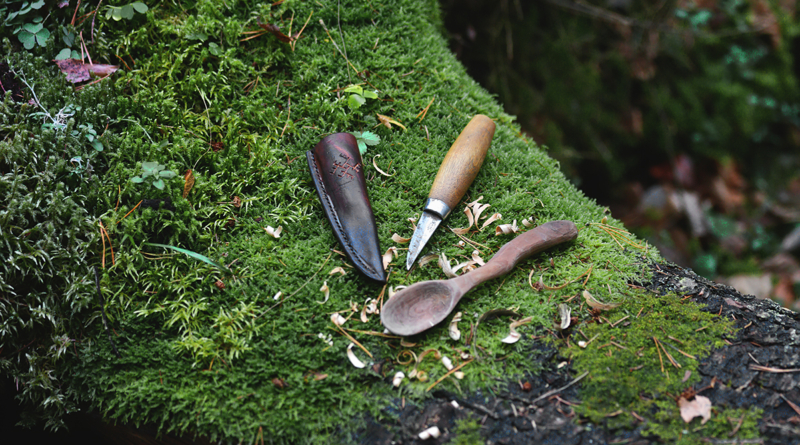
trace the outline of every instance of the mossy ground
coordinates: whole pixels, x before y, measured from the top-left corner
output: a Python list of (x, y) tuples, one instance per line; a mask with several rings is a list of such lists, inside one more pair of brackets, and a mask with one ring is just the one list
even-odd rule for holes
[[(94, 60), (113, 63), (126, 60), (124, 69), (94, 86), (76, 93), (49, 61), (56, 50), (52, 42), (33, 56), (6, 48), (8, 64), (26, 77), (51, 113), (70, 103), (83, 106), (70, 125), (89, 123), (103, 129), (104, 152), (87, 154), (86, 141), (42, 128), (29, 106), (4, 102), (2, 171), (11, 191), (17, 165), (34, 155), (25, 149), (34, 146), (58, 163), (39, 166), (65, 182), (57, 187), (32, 174), (27, 187), (62, 190), (59, 199), (77, 200), (84, 219), (71, 222), (82, 235), (81, 256), (62, 254), (60, 266), (45, 270), (61, 279), (33, 294), (25, 285), (25, 271), (5, 283), (28, 300), (12, 306), (22, 331), (5, 335), (39, 359), (30, 369), (3, 357), (3, 367), (39, 392), (25, 397), (35, 404), (55, 393), (62, 412), (83, 402), (113, 422), (153, 423), (163, 432), (187, 433), (232, 442), (318, 443), (348, 437), (365, 413), (379, 418), (393, 396), (422, 401), (429, 386), (447, 372), (430, 354), (419, 366), (428, 381), (410, 380), (393, 390), (389, 370), (412, 371), (403, 352), (435, 349), (459, 363), (465, 340), (449, 340), (446, 323), (409, 340), (414, 346), (370, 333), (384, 331), (376, 314), (363, 324), (350, 308), (386, 291), (362, 278), (341, 255), (313, 188), (303, 154), (325, 135), (341, 131), (376, 131), (383, 141), (364, 155), (368, 187), (383, 250), (395, 245), (402, 253), (389, 266), (389, 287), (445, 277), (434, 264), (404, 272), (404, 245), (392, 242), (393, 233), (411, 237), (410, 217), (418, 214), (444, 154), (473, 114), (482, 113), (495, 119), (498, 126), (488, 157), (464, 201), (483, 200), (508, 223), (528, 218), (540, 223), (557, 219), (572, 219), (582, 229), (576, 242), (533, 257), (510, 274), (478, 288), (461, 302), (463, 332), (488, 310), (513, 307), (533, 322), (519, 330), (527, 335), (553, 326), (557, 304), (567, 300), (579, 320), (590, 317), (577, 294), (585, 288), (599, 299), (624, 303), (614, 314), (631, 313), (651, 300), (628, 287), (659, 253), (633, 239), (620, 239), (621, 225), (600, 208), (569, 183), (546, 153), (525, 137), (498, 103), (471, 79), (446, 48), (435, 1), (362, 2), (288, 1), (275, 5), (233, 0), (203, 1), (153, 3), (146, 15), (115, 23), (98, 20)], [(626, 394), (612, 394), (621, 406), (658, 384), (678, 392), (680, 376), (656, 371), (652, 347), (640, 329), (630, 329), (629, 351), (572, 349), (579, 369), (591, 370), (586, 415), (603, 412), (593, 400), (611, 390), (603, 379), (626, 374), (629, 361), (610, 360), (601, 353), (624, 354), (644, 345), (649, 377), (642, 383), (632, 380)], [(508, 332), (508, 318), (482, 322), (473, 339), (480, 358), (464, 366), (465, 379), (446, 378), (438, 386), (454, 392), (497, 385), (496, 378), (522, 373), (520, 346), (499, 342)], [(634, 322), (693, 326), (707, 321), (679, 303), (661, 300)], [(345, 326), (372, 355), (353, 349), (364, 362), (384, 364), (382, 368), (355, 369), (344, 355), (349, 342), (329, 321), (333, 312), (352, 316)], [(269, 34), (242, 42), (242, 32), (257, 29), (256, 18), (296, 31), (312, 16), (294, 48)], [(426, 249), (463, 262), (473, 251), (442, 226)], [(155, 161), (180, 174), (163, 189), (131, 182), (146, 161)], [(102, 325), (90, 267), (101, 269), (101, 286), (120, 358), (116, 358)], [(485, 259), (511, 238), (487, 229), (469, 234)], [(378, 91), (379, 99), (352, 110), (342, 89), (352, 82)], [(185, 248), (230, 266), (230, 274), (187, 256), (145, 245), (158, 242)], [(27, 219), (5, 216), (3, 229), (46, 226), (46, 214)], [(709, 327), (685, 352), (699, 354), (723, 331)], [(71, 294), (35, 312), (43, 295), (57, 295), (64, 287), (65, 271), (70, 271)], [(170, 199), (174, 209), (141, 208), (131, 212), (141, 199)], [(79, 174), (70, 158), (79, 155), (92, 160), (94, 174)], [(404, 123), (408, 130), (377, 126), (377, 112)], [(108, 230), (115, 257), (102, 248), (100, 222)], [(461, 204), (444, 225), (465, 227)], [(196, 183), (185, 198), (183, 174), (192, 169)], [(618, 335), (599, 325), (587, 325), (585, 334)], [(267, 225), (285, 228), (277, 240), (264, 232)], [(25, 197), (14, 188), (3, 206)], [(323, 282), (330, 288), (330, 299), (321, 305)], [(349, 63), (337, 51), (331, 37), (347, 52)], [(554, 291), (531, 288), (539, 279)], [(346, 275), (328, 275), (335, 266), (345, 268)], [(382, 176), (372, 166), (373, 160), (392, 177)]]

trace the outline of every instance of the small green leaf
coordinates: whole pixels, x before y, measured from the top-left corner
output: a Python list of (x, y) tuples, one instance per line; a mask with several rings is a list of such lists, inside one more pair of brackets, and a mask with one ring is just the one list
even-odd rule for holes
[(32, 34), (36, 34), (38, 32), (42, 29), (43, 29), (43, 25), (41, 23), (37, 24), (29, 23), (27, 23), (23, 25), (22, 29)]
[(362, 95), (366, 98), (371, 99), (377, 99), (378, 97), (379, 96), (375, 93), (377, 92), (365, 90)]
[(361, 96), (357, 94), (353, 94), (349, 96), (348, 101), (348, 106), (353, 109), (356, 109), (360, 107), (365, 103), (365, 99)]
[(378, 135), (368, 131), (364, 131), (362, 135), (364, 142), (368, 145), (372, 146), (376, 145), (381, 142), (380, 141), (380, 137)]
[(163, 179), (159, 178), (152, 183), (153, 186), (160, 190), (163, 190), (165, 186), (165, 181), (164, 183)]
[(122, 18), (129, 19), (133, 18), (135, 12), (134, 11), (133, 7), (129, 4), (130, 5), (126, 5), (122, 6), (121, 10), (121, 14)]
[(46, 42), (50, 35), (50, 31), (45, 28), (46, 29), (41, 29), (40, 31), (35, 34), (36, 40), (39, 45), (43, 47), (46, 46)]
[(102, 143), (100, 141), (96, 140), (94, 140), (91, 144), (95, 150), (99, 152), (103, 151), (104, 148)]
[(44, 6), (45, 2), (44, 0), (37, 0), (39, 1), (35, 1), (30, 4), (30, 7), (34, 9), (40, 9)]
[(363, 155), (365, 154), (367, 150), (367, 146), (362, 139), (358, 138), (357, 141), (358, 147), (361, 155)]
[(209, 44), (209, 51), (212, 55), (216, 56), (220, 56), (222, 55), (222, 51), (218, 44), (212, 42), (210, 43)]
[(18, 35), (18, 40), (23, 44), (24, 48), (30, 50), (35, 46), (35, 39), (34, 35), (25, 31), (21, 31)]
[(131, 177), (131, 182), (136, 183), (143, 183), (144, 181), (144, 179), (142, 177), (136, 176), (132, 178)]
[(359, 95), (363, 93), (363, 89), (361, 86), (355, 85), (351, 85), (347, 87), (343, 90), (343, 91), (347, 93), (352, 93), (359, 94)]
[(146, 245), (171, 249), (181, 253), (183, 253), (197, 260), (204, 262), (221, 270), (226, 272), (230, 272), (230, 269), (220, 264), (201, 254), (185, 249), (169, 245), (153, 243), (143, 243)]
[(159, 176), (163, 178), (169, 179), (177, 176), (177, 174), (173, 172), (168, 170), (164, 170), (159, 172)]
[(362, 137), (362, 133), (357, 131), (353, 132), (350, 132), (353, 136), (357, 138), (357, 139)]
[(55, 58), (55, 60), (60, 60), (69, 59), (71, 55), (71, 50), (68, 48), (63, 48), (58, 54)]
[(142, 163), (142, 167), (143, 171), (148, 172), (154, 173), (159, 170), (163, 170), (163, 167), (159, 169), (159, 165), (157, 162), (147, 161)]
[(148, 10), (148, 6), (141, 2), (135, 2), (130, 4), (137, 12), (142, 13), (146, 13)]

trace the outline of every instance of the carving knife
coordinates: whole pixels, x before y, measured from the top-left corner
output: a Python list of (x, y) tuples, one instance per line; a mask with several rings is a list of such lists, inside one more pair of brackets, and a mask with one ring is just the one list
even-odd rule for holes
[(406, 266), (409, 271), (420, 253), (442, 221), (448, 216), (451, 211), (459, 202), (477, 175), (486, 155), (495, 131), (495, 123), (485, 115), (475, 115), (460, 134), (447, 153), (436, 175), (421, 216), (411, 240), (407, 257)]

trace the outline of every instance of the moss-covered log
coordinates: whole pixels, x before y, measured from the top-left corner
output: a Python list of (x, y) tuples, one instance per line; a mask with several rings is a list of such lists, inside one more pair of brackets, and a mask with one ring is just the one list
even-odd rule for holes
[[(673, 396), (704, 383), (700, 361), (735, 335), (734, 323), (684, 298), (681, 288), (657, 297), (643, 286), (659, 253), (633, 236), (565, 179), (554, 160), (527, 138), (493, 98), (469, 78), (445, 46), (436, 2), (286, 1), (274, 5), (236, 1), (156, 2), (146, 12), (117, 22), (98, 16), (91, 51), (95, 62), (120, 63), (120, 72), (76, 92), (51, 61), (62, 43), (52, 41), (30, 53), (5, 40), (5, 60), (25, 99), (7, 93), (1, 109), (0, 199), (2, 320), (0, 368), (21, 383), (19, 398), (36, 419), (58, 427), (66, 414), (79, 408), (100, 414), (107, 422), (151, 427), (163, 434), (234, 443), (317, 443), (379, 440), (378, 436), (410, 440), (438, 417), (445, 437), (464, 441), (515, 437), (526, 441), (542, 432), (524, 421), (541, 403), (568, 436), (577, 422), (600, 438), (628, 434), (668, 439), (754, 438), (764, 433), (754, 426), (762, 411), (720, 404), (709, 427), (682, 424)], [(404, 246), (394, 234), (408, 238), (445, 152), (473, 114), (492, 116), (498, 127), (487, 159), (465, 198), (445, 225), (467, 228), (466, 202), (491, 205), (464, 236), (442, 227), (426, 249), (461, 263), (478, 256), (487, 259), (511, 236), (494, 234), (498, 223), (538, 224), (557, 219), (574, 220), (581, 230), (575, 243), (532, 257), (506, 276), (479, 287), (460, 303), (462, 337), (453, 341), (445, 324), (410, 339), (383, 335), (378, 315), (362, 313), (368, 299), (386, 300), (395, 287), (445, 276), (435, 262), (404, 272)], [(366, 281), (345, 261), (323, 214), (303, 157), (324, 135), (340, 131), (375, 132), (382, 140), (363, 156), (382, 249), (394, 248), (386, 288)], [(511, 317), (482, 318), (493, 309), (508, 309), (531, 322), (518, 328), (524, 338), (516, 344), (503, 343)], [(441, 398), (460, 401), (450, 417), (424, 415)], [(551, 389), (569, 384), (578, 374), (585, 377), (569, 391), (533, 402)], [(109, 323), (106, 331), (93, 275), (96, 266)], [(570, 327), (558, 333), (560, 303), (571, 311)], [(345, 354), (349, 343), (367, 367), (355, 369)], [(465, 376), (449, 374), (440, 357), (447, 356)], [(350, 84), (375, 93), (375, 99), (346, 90)], [(330, 320), (335, 312), (349, 319), (340, 330)], [(496, 212), (503, 218), (482, 229), (484, 218)], [(415, 376), (392, 386), (396, 371)], [(581, 417), (558, 420), (558, 409)], [(189, 249), (189, 255), (153, 244)], [(52, 20), (69, 23), (66, 11)], [(265, 229), (281, 226), (279, 238)], [(619, 306), (595, 308), (601, 302)]]

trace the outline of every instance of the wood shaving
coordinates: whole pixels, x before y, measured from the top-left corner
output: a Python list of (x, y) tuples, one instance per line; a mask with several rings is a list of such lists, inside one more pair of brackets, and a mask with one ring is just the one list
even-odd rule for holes
[(484, 260), (480, 257), (480, 253), (478, 250), (474, 250), (472, 254), (472, 258), (475, 263), (481, 266), (485, 265), (485, 264)]
[(341, 326), (348, 320), (342, 316), (342, 315), (338, 313), (335, 313), (331, 315), (331, 321), (337, 326)]
[(484, 211), (490, 207), (490, 205), (488, 204), (475, 204), (474, 208), (473, 209), (476, 227), (477, 226), (480, 216), (483, 212)]
[(397, 243), (401, 243), (402, 244), (407, 243), (412, 239), (410, 238), (405, 238), (401, 236), (396, 233), (395, 232), (392, 236), (392, 240)]
[(366, 365), (357, 358), (352, 350), (353, 347), (355, 346), (354, 343), (350, 343), (347, 348), (347, 354), (348, 358), (355, 368), (364, 368)]
[(419, 260), (418, 259), (418, 264), (420, 267), (425, 265), (439, 258), (438, 255), (434, 254), (430, 254), (423, 257)]
[(430, 438), (437, 438), (439, 437), (441, 433), (438, 427), (437, 426), (433, 426), (419, 433), (418, 437), (422, 440), (426, 440)]
[(495, 213), (491, 216), (481, 225), (480, 230), (482, 230), (490, 224), (494, 222), (495, 221), (502, 219), (502, 215), (499, 213)]
[(391, 175), (385, 172), (378, 167), (376, 162), (376, 158), (382, 156), (379, 154), (374, 157), (373, 158), (373, 165), (376, 170), (384, 176), (391, 177), (395, 175)]
[(457, 312), (453, 317), (450, 323), (448, 333), (449, 331), (449, 337), (453, 340), (458, 341), (461, 337), (461, 333), (457, 326), (458, 322), (460, 322), (462, 318), (462, 312)]
[(408, 286), (399, 286), (395, 288), (391, 286), (388, 289), (387, 296), (387, 300), (392, 298), (396, 292), (397, 292), (406, 288)]
[(439, 261), (439, 265), (447, 277), (451, 278), (458, 277), (457, 272), (463, 268), (471, 265), (476, 263), (473, 261), (469, 261), (458, 264), (454, 267), (451, 266), (449, 261), (444, 253), (441, 253), (441, 257)]
[(401, 371), (395, 374), (393, 378), (392, 385), (395, 387), (399, 387), (405, 377), (405, 374)]
[(457, 234), (462, 235), (469, 233), (470, 228), (458, 228), (452, 229), (451, 227), (451, 230), (452, 232)]
[(279, 238), (282, 231), (282, 226), (280, 226), (276, 229), (270, 226), (267, 226), (267, 227), (263, 229), (271, 236), (272, 236), (277, 239), (278, 238)]
[(390, 247), (383, 255), (382, 259), (383, 263), (384, 270), (387, 270), (388, 266), (391, 262), (394, 256), (396, 258), (398, 254), (397, 252), (397, 248), (395, 247)]
[(329, 298), (330, 292), (330, 290), (328, 286), (326, 281), (325, 281), (320, 289), (320, 292), (323, 292), (325, 297), (323, 301), (315, 301), (319, 304), (323, 304), (327, 302)]
[(519, 231), (516, 220), (513, 220), (512, 224), (505, 224), (496, 226), (495, 236), (511, 234), (516, 233)]
[(469, 207), (465, 207), (464, 212), (468, 219), (468, 225), (466, 230), (468, 231), (474, 223), (474, 217), (470, 208)]
[(584, 290), (582, 294), (587, 304), (594, 309), (603, 310), (610, 310), (620, 306), (620, 303), (604, 303), (600, 302), (593, 297), (588, 291)]
[(678, 401), (678, 406), (679, 406), (682, 419), (687, 423), (696, 417), (702, 417), (701, 424), (705, 424), (710, 418), (712, 405), (710, 399), (704, 396), (696, 395), (692, 401), (689, 401), (682, 396)]
[(570, 325), (571, 319), (571, 310), (569, 306), (561, 302), (558, 306), (559, 315), (561, 319), (559, 326), (557, 327), (559, 330), (563, 330), (567, 329)]
[(524, 227), (529, 228), (533, 227), (534, 225), (532, 222), (527, 219), (523, 219), (522, 222), (521, 222)]
[(336, 267), (329, 272), (329, 275), (333, 275), (338, 273), (342, 276), (346, 275), (346, 271), (341, 267)]
[(524, 324), (528, 323), (532, 321), (532, 317), (527, 317), (523, 319), (518, 321), (516, 321), (511, 323), (509, 327), (510, 331), (509, 335), (505, 338), (501, 340), (503, 343), (512, 344), (517, 342), (521, 338), (521, 334), (516, 331), (516, 328)]
[(452, 370), (453, 369), (453, 365), (451, 360), (446, 356), (442, 356), (441, 361), (442, 363), (448, 371)]
[(281, 298), (282, 294), (281, 290), (274, 295), (273, 300), (279, 300)]

